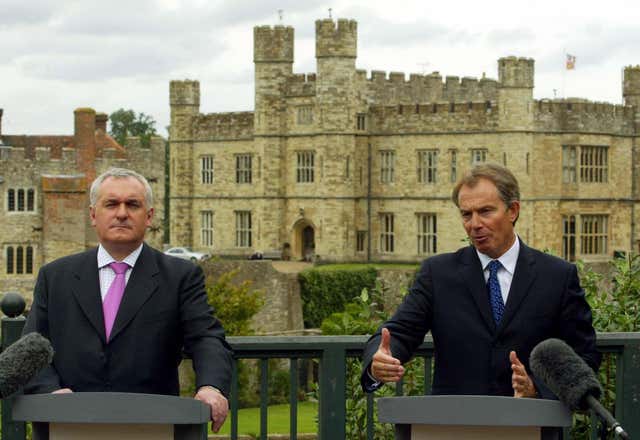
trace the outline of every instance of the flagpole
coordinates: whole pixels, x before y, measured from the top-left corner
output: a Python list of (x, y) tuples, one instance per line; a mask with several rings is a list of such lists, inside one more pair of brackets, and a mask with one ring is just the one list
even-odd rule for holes
[(565, 93), (566, 69), (566, 62), (567, 54), (566, 49), (563, 49), (563, 61), (561, 65), (562, 67), (562, 97), (563, 101), (566, 98)]

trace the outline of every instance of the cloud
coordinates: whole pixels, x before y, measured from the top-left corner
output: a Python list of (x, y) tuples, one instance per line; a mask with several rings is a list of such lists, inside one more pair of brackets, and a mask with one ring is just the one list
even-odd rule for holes
[(47, 22), (55, 15), (57, 2), (54, 0), (2, 0), (2, 4), (0, 10), (0, 29), (5, 28), (14, 28), (26, 25), (33, 25)]

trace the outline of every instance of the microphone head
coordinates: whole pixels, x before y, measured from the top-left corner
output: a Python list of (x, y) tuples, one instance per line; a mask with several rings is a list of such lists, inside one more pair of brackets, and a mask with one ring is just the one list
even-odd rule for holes
[(54, 351), (49, 341), (38, 333), (29, 333), (8, 347), (0, 355), (0, 398), (4, 398), (14, 393), (29, 382), (42, 369), (52, 362)]
[(573, 349), (560, 339), (548, 339), (541, 342), (532, 350), (529, 361), (531, 369), (535, 376), (542, 380), (559, 399), (573, 411), (578, 410), (584, 410), (588, 408), (586, 397), (590, 395), (598, 399), (602, 393), (602, 389), (594, 372), (581, 357), (577, 355)]

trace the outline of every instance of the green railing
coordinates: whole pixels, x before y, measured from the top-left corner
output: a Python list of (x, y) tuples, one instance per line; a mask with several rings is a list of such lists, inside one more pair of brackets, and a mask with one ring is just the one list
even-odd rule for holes
[[(314, 359), (318, 361), (319, 394), (318, 439), (345, 440), (346, 362), (348, 358), (360, 358), (367, 337), (363, 336), (302, 336), (298, 337), (228, 337), (229, 341), (234, 350), (235, 356), (232, 385), (231, 412), (228, 422), (231, 428), (231, 439), (238, 439), (238, 361), (242, 359), (258, 359), (260, 374), (260, 439), (267, 439), (268, 387), (268, 359), (288, 359), (290, 383), (290, 439), (295, 440), (297, 436), (298, 361), (302, 359)], [(610, 333), (598, 335), (598, 348), (604, 353), (614, 353), (616, 361), (616, 392), (615, 415), (633, 438), (640, 438), (640, 333)], [(25, 440), (25, 424), (11, 422), (11, 400), (6, 398), (2, 406), (2, 440)], [(18, 338), (24, 324), (24, 317), (3, 317), (2, 322), (2, 345), (3, 349)], [(428, 394), (431, 375), (432, 343), (427, 339), (416, 354), (424, 358), (424, 391)], [(366, 429), (368, 439), (373, 439), (373, 396), (368, 396), (368, 421)], [(397, 394), (402, 394), (402, 383), (396, 387)]]

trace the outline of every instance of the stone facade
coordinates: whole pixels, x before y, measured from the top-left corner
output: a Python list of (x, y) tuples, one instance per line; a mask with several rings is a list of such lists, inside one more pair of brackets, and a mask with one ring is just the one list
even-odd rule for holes
[(108, 116), (88, 108), (80, 108), (74, 111), (74, 135), (63, 136), (4, 135), (0, 130), (0, 225), (0, 281), (3, 292), (18, 291), (30, 302), (37, 273), (42, 265), (53, 260), (97, 245), (95, 234), (89, 220), (89, 186), (95, 177), (112, 166), (134, 169), (149, 179), (154, 195), (155, 218), (147, 236), (150, 245), (161, 248), (163, 243), (165, 159), (165, 140), (159, 137), (153, 138), (149, 147), (142, 147), (138, 138), (129, 138), (126, 147), (119, 145), (106, 131)]
[(317, 20), (316, 25), (317, 73), (293, 74), (294, 30), (287, 26), (254, 28), (255, 108), (253, 112), (200, 114), (200, 88), (197, 81), (172, 81), (170, 85), (171, 126), (170, 130), (171, 242), (176, 245), (188, 245), (217, 254), (246, 256), (257, 250), (270, 251), (290, 246), (292, 258), (318, 258), (325, 261), (417, 261), (430, 254), (455, 250), (464, 244), (465, 234), (450, 196), (453, 183), (476, 162), (495, 162), (507, 165), (519, 179), (522, 191), (522, 211), (516, 230), (527, 243), (574, 260), (603, 261), (615, 252), (639, 249), (639, 187), (640, 67), (625, 67), (623, 83), (624, 106), (578, 99), (533, 99), (534, 59), (511, 57), (498, 59), (498, 79), (443, 77), (437, 72), (422, 75), (375, 71), (370, 74), (357, 68), (357, 22), (350, 20)]

